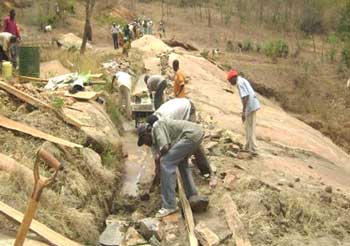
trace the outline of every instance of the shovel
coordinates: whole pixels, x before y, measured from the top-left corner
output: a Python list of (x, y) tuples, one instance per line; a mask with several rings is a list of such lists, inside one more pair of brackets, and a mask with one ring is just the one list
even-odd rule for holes
[[(63, 167), (59, 161), (55, 159), (53, 155), (47, 151), (43, 149), (39, 149), (37, 153), (36, 161), (35, 162), (33, 171), (34, 175), (34, 185), (33, 192), (29, 201), (29, 203), (21, 225), (20, 226), (16, 237), (15, 246), (22, 246), (24, 242), (29, 229), (33, 218), (36, 212), (38, 205), (43, 189), (53, 183), (58, 173)], [(44, 178), (40, 177), (39, 170), (39, 160), (42, 159), (47, 165), (55, 170), (54, 174), (49, 178)]]

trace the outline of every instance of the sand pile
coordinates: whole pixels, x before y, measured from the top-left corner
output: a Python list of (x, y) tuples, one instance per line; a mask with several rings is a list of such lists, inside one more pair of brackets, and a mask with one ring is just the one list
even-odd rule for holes
[[(75, 48), (80, 48), (80, 47), (82, 43), (82, 39), (75, 35), (76, 34), (70, 33), (68, 33), (61, 36), (58, 41), (66, 48), (77, 47)], [(91, 45), (87, 43), (86, 48), (91, 49), (92, 47)]]
[(141, 50), (142, 51), (154, 54), (157, 54), (173, 50), (168, 46), (161, 40), (152, 35), (146, 35), (141, 38), (132, 42), (132, 48), (137, 48)]

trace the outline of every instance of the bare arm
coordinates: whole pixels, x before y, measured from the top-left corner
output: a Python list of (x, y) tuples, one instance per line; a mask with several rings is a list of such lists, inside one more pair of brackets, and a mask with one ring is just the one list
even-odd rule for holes
[(249, 98), (249, 96), (245, 96), (245, 98), (244, 96), (242, 100), (243, 104), (242, 118), (242, 122), (245, 122), (246, 118), (246, 109), (248, 104)]

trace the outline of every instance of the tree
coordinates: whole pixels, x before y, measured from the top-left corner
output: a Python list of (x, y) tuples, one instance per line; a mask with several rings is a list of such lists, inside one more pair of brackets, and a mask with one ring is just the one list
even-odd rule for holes
[(92, 14), (94, 6), (95, 6), (95, 0), (85, 0), (86, 7), (85, 5), (86, 12), (86, 16), (84, 30), (83, 39), (81, 47), (80, 52), (82, 55), (84, 53), (86, 49), (86, 45), (89, 38), (90, 36), (90, 40), (92, 38), (92, 34), (91, 19)]

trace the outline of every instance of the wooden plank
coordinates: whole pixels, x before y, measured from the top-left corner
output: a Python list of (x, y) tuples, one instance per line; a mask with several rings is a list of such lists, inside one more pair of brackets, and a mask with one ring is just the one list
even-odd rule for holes
[(102, 78), (103, 74), (104, 73), (101, 73), (97, 74), (91, 74), (90, 77), (92, 79), (98, 79)]
[(47, 83), (48, 81), (48, 79), (45, 79), (33, 77), (24, 76), (18, 75), (18, 79), (21, 81), (25, 80), (28, 81), (36, 82), (41, 83)]
[[(54, 231), (43, 224), (33, 219), (32, 224), (31, 222), (30, 230), (43, 238), (47, 241), (52, 245), (57, 246), (77, 246), (82, 245), (73, 241)], [(0, 213), (5, 215), (7, 217), (18, 223), (21, 223), (23, 219), (24, 214), (12, 208), (4, 203), (0, 201)]]
[(195, 234), (195, 225), (191, 208), (188, 200), (185, 193), (181, 177), (179, 170), (177, 170), (177, 179), (179, 195), (180, 201), (182, 206), (185, 219), (186, 228), (187, 228), (188, 235), (190, 246), (198, 246), (198, 241)]
[(236, 244), (238, 246), (251, 246), (251, 244), (248, 238), (247, 232), (246, 232), (243, 224), (240, 218), (236, 205), (232, 199), (229, 193), (224, 193), (223, 198), (222, 204), (224, 204), (223, 208), (225, 212), (225, 218), (227, 223), (235, 238)]
[(17, 89), (6, 83), (2, 82), (0, 82), (0, 88), (15, 96), (25, 102), (29, 103), (29, 104), (38, 108), (42, 108), (47, 109), (54, 110), (53, 107), (46, 103), (41, 101), (38, 99), (32, 96)]
[(74, 94), (72, 94), (68, 92), (65, 93), (64, 96), (69, 97), (70, 97), (81, 100), (93, 100), (97, 98), (98, 94), (98, 93), (91, 91), (81, 91), (83, 92), (78, 92)]
[(80, 121), (71, 116), (67, 116), (56, 110), (50, 105), (32, 96), (17, 89), (6, 83), (0, 81), (0, 88), (15, 96), (25, 102), (38, 108), (40, 108), (46, 110), (51, 110), (53, 111), (66, 122), (80, 129), (83, 125)]
[(33, 128), (29, 126), (12, 120), (0, 115), (0, 126), (4, 127), (5, 128), (25, 133), (34, 137), (40, 138), (55, 143), (65, 146), (73, 148), (83, 148), (83, 146), (76, 144), (60, 138), (58, 138), (43, 132), (37, 129)]

